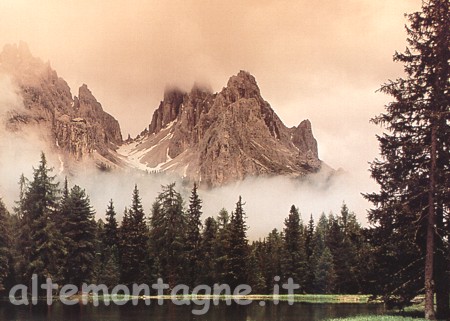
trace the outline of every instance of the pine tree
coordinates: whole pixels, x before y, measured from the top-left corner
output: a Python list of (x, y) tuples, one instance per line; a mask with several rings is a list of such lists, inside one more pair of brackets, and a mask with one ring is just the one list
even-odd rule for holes
[(187, 273), (188, 278), (187, 285), (191, 287), (194, 287), (200, 273), (200, 258), (203, 254), (200, 252), (201, 240), (201, 236), (202, 224), (201, 220), (202, 210), (202, 202), (197, 192), (197, 185), (194, 183), (190, 198), (189, 208), (186, 214), (187, 223), (186, 240), (186, 256), (188, 268)]
[(305, 246), (305, 239), (303, 226), (298, 209), (292, 204), (288, 218), (285, 219), (284, 240), (284, 244), (282, 264), (283, 279), (293, 278), (294, 282), (299, 284), (301, 291), (305, 291), (307, 278), (306, 280), (308, 268), (307, 256)]
[(119, 244), (118, 248), (119, 256), (119, 261), (120, 279), (122, 283), (130, 282), (131, 277), (128, 274), (128, 266), (132, 263), (131, 252), (129, 249), (131, 245), (128, 238), (131, 233), (131, 220), (128, 208), (125, 207), (121, 224), (118, 232), (119, 236)]
[[(336, 276), (333, 256), (327, 244), (326, 240), (332, 232), (328, 219), (323, 212), (317, 224), (312, 242), (313, 246), (313, 251), (310, 260), (313, 272), (313, 278), (312, 282), (313, 286), (313, 291), (320, 294), (327, 293), (331, 293), (335, 290), (336, 282)], [(333, 215), (329, 217), (333, 220)]]
[(104, 246), (109, 247), (118, 246), (118, 223), (116, 218), (116, 214), (112, 198), (108, 205), (106, 212), (106, 222), (104, 226), (104, 235), (103, 242)]
[(312, 248), (312, 242), (314, 235), (314, 231), (315, 227), (314, 224), (314, 220), (312, 215), (311, 213), (310, 219), (307, 226), (306, 225), (305, 235), (306, 233), (305, 240), (305, 247), (308, 259), (309, 259), (312, 254), (313, 249)]
[(105, 225), (102, 219), (99, 219), (96, 223), (95, 237), (94, 239), (95, 251), (95, 255), (93, 263), (93, 276), (92, 281), (97, 284), (100, 284), (100, 280), (102, 272), (104, 259), (104, 255), (106, 251), (105, 247), (103, 243), (104, 235), (104, 227)]
[(7, 227), (9, 225), (8, 218), (9, 214), (2, 200), (0, 198), (0, 294), (5, 288), (5, 282), (9, 275), (11, 267), (11, 258), (9, 234)]
[(70, 217), (69, 198), (70, 193), (68, 181), (67, 177), (65, 177), (63, 188), (61, 192), (61, 197), (59, 201), (59, 205), (57, 210), (55, 213), (55, 221), (54, 219), (55, 228), (59, 231), (60, 239), (62, 247), (61, 255), (55, 258), (59, 267), (60, 272), (62, 279), (68, 273), (65, 270), (68, 253), (67, 248), (70, 246), (71, 240), (69, 236), (73, 227), (69, 222)]
[(106, 211), (106, 222), (103, 226), (103, 230), (100, 237), (101, 251), (100, 266), (98, 276), (98, 282), (106, 285), (111, 288), (120, 283), (120, 278), (119, 245), (119, 229), (113, 202), (111, 198)]
[(66, 221), (66, 237), (68, 241), (66, 242), (67, 256), (65, 264), (65, 277), (67, 282), (81, 287), (83, 282), (89, 283), (93, 281), (94, 273), (94, 266), (96, 254), (96, 223), (94, 219), (94, 213), (91, 207), (89, 199), (84, 190), (76, 185), (70, 191), (67, 202), (68, 211), (69, 215)]
[(247, 267), (247, 284), (251, 286), (252, 292), (256, 294), (260, 294), (265, 293), (266, 289), (266, 284), (263, 272), (265, 269), (265, 264), (263, 252), (264, 246), (264, 242), (257, 241), (252, 244), (249, 251), (250, 252), (246, 263)]
[(222, 208), (218, 215), (217, 222), (218, 228), (216, 240), (215, 253), (216, 263), (215, 265), (216, 269), (215, 273), (218, 283), (226, 282), (225, 280), (226, 276), (225, 263), (228, 259), (229, 254), (228, 250), (230, 246), (228, 242), (229, 242), (229, 233), (230, 217), (226, 209)]
[(217, 282), (216, 269), (216, 254), (218, 226), (216, 221), (213, 217), (209, 217), (205, 220), (204, 229), (202, 235), (202, 240), (200, 250), (201, 255), (200, 264), (201, 271), (199, 275), (199, 284), (203, 284), (211, 286)]
[(124, 240), (124, 243), (121, 251), (122, 253), (122, 258), (121, 262), (122, 266), (122, 281), (128, 285), (134, 283), (143, 283), (148, 281), (149, 277), (149, 268), (148, 264), (149, 260), (148, 243), (148, 227), (145, 220), (145, 215), (137, 186), (136, 184), (132, 196), (132, 203), (127, 215), (124, 216), (122, 227), (121, 236)]
[(19, 179), (18, 186), (19, 184), (19, 200), (15, 202), (16, 206), (14, 207), (14, 211), (18, 218), (21, 219), (23, 218), (24, 206), (24, 200), (25, 196), (28, 186), (28, 181), (24, 174), (22, 173)]
[(334, 268), (333, 257), (329, 248), (325, 246), (322, 251), (318, 256), (318, 257), (314, 271), (314, 284), (316, 293), (324, 294), (328, 294), (333, 293), (334, 289), (336, 276)]
[(314, 220), (312, 215), (311, 213), (310, 219), (307, 226), (305, 228), (305, 248), (307, 259), (307, 263), (308, 267), (306, 273), (306, 277), (305, 275), (306, 280), (305, 289), (307, 293), (312, 293), (313, 291), (313, 283), (312, 283), (314, 278), (313, 271), (313, 266), (311, 258), (313, 251), (313, 242), (315, 226), (314, 225)]
[(249, 252), (248, 242), (246, 234), (247, 227), (245, 221), (245, 213), (243, 209), (242, 197), (240, 196), (234, 212), (232, 212), (231, 219), (228, 232), (226, 236), (227, 240), (226, 245), (228, 254), (224, 266), (225, 271), (224, 280), (226, 284), (230, 285), (231, 289), (239, 285), (247, 283), (248, 276), (246, 272), (246, 262), (248, 258)]
[(61, 257), (64, 250), (64, 246), (55, 224), (55, 217), (58, 206), (58, 183), (55, 182), (55, 176), (51, 176), (52, 168), (48, 167), (45, 155), (42, 152), (40, 164), (38, 168), (34, 169), (33, 180), (29, 183), (24, 192), (23, 198), (20, 202), (21, 219), (20, 240), (20, 252), (24, 263), (22, 266), (23, 270), (20, 272), (25, 280), (31, 281), (32, 274), (37, 274), (41, 281), (48, 276), (57, 281), (60, 273), (56, 258)]
[[(425, 259), (424, 271), (425, 297), (425, 318), (435, 319), (434, 303), (435, 283), (441, 285), (437, 293), (438, 313), (441, 318), (448, 314), (449, 296), (448, 281), (443, 270), (447, 264), (443, 259), (449, 255), (438, 255), (447, 251), (436, 235), (449, 234), (442, 229), (448, 217), (443, 217), (450, 205), (448, 193), (449, 171), (449, 116), (450, 100), (448, 80), (450, 76), (449, 60), (450, 56), (450, 13), (448, 1), (432, 0), (423, 0), (422, 11), (408, 16), (410, 25), (407, 29), (409, 46), (404, 53), (395, 53), (394, 60), (404, 63), (406, 77), (389, 82), (382, 87), (381, 91), (392, 96), (396, 100), (385, 107), (387, 112), (373, 119), (376, 124), (384, 125), (390, 131), (379, 137), (382, 159), (374, 162), (371, 167), (372, 175), (381, 186), (381, 191), (366, 196), (378, 207), (369, 216), (371, 222), (389, 230), (389, 221), (395, 221), (394, 229), (398, 231), (409, 231), (409, 224), (416, 224), (416, 232), (404, 235), (413, 243), (417, 241)], [(435, 280), (436, 275), (442, 279)]]
[(162, 191), (158, 196), (153, 206), (150, 222), (151, 226), (150, 236), (151, 240), (151, 246), (155, 259), (156, 263), (159, 267), (158, 276), (164, 278), (162, 279), (172, 287), (186, 280), (185, 269), (186, 259), (184, 251), (185, 245), (186, 218), (183, 209), (183, 201), (181, 196), (175, 189), (175, 183), (162, 187)]
[(266, 240), (265, 245), (265, 249), (264, 253), (266, 262), (264, 271), (263, 272), (266, 286), (265, 293), (271, 293), (276, 282), (275, 282), (274, 278), (278, 276), (280, 277), (282, 273), (282, 261), (284, 248), (284, 237), (283, 233), (279, 233), (277, 229), (273, 229), (269, 234)]
[(355, 294), (361, 292), (360, 280), (359, 276), (361, 271), (358, 268), (359, 253), (363, 243), (361, 227), (357, 221), (355, 214), (348, 209), (347, 205), (343, 203), (340, 214), (338, 218), (338, 222), (343, 235), (341, 250), (341, 262), (345, 263), (340, 266), (345, 268), (341, 270), (339, 284), (342, 293), (346, 293)]

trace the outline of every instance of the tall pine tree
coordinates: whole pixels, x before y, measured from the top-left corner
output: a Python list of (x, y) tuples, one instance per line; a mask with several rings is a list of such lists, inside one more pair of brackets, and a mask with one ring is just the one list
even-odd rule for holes
[(137, 186), (135, 184), (132, 197), (132, 203), (124, 220), (122, 227), (122, 233), (121, 237), (124, 238), (124, 246), (122, 249), (122, 276), (123, 282), (128, 285), (134, 283), (143, 283), (148, 281), (150, 272), (148, 265), (149, 260), (148, 243), (148, 227), (146, 223), (145, 215)]
[(116, 214), (112, 198), (108, 205), (106, 212), (106, 222), (104, 226), (104, 231), (103, 242), (104, 246), (109, 247), (111, 248), (115, 246), (117, 247), (118, 245), (118, 223), (116, 218)]
[(188, 269), (187, 273), (188, 279), (186, 280), (189, 287), (194, 287), (200, 273), (201, 266), (200, 259), (202, 255), (200, 251), (201, 243), (201, 231), (203, 226), (201, 220), (202, 210), (202, 202), (198, 195), (196, 182), (194, 184), (190, 198), (189, 207), (186, 214), (187, 225), (186, 238), (186, 256)]
[(162, 279), (172, 287), (186, 280), (185, 270), (186, 258), (184, 250), (185, 244), (186, 218), (183, 209), (183, 201), (181, 196), (175, 189), (175, 183), (162, 187), (162, 191), (158, 196), (153, 206), (151, 220), (150, 218), (151, 226), (150, 236), (152, 249), (158, 269), (158, 276), (164, 278)]
[(335, 290), (336, 280), (336, 275), (335, 271), (334, 258), (329, 247), (327, 245), (327, 239), (332, 232), (328, 219), (323, 212), (317, 224), (312, 242), (312, 254), (310, 258), (313, 274), (313, 278), (312, 282), (313, 286), (313, 291), (320, 294), (327, 293), (331, 293)]
[(224, 282), (234, 288), (241, 284), (247, 284), (248, 277), (246, 269), (246, 264), (249, 254), (248, 240), (246, 234), (247, 226), (245, 220), (245, 213), (243, 207), (242, 198), (240, 195), (235, 210), (231, 216), (231, 220), (228, 227), (228, 232), (226, 235), (226, 240), (227, 252), (228, 254), (224, 263)]
[(308, 270), (307, 257), (305, 246), (305, 239), (304, 230), (298, 209), (292, 204), (288, 218), (285, 219), (284, 240), (284, 245), (282, 263), (282, 272), (284, 281), (291, 278), (300, 285), (300, 290), (305, 291), (307, 281), (306, 278)]
[(8, 216), (9, 216), (8, 212), (2, 200), (0, 198), (0, 294), (5, 288), (5, 282), (9, 275), (10, 271), (11, 258), (10, 247), (9, 232), (7, 227), (9, 224)]
[(55, 224), (55, 218), (58, 205), (58, 183), (55, 182), (55, 176), (50, 175), (53, 169), (48, 167), (47, 161), (43, 152), (38, 168), (34, 169), (33, 179), (24, 190), (23, 198), (20, 202), (21, 214), (20, 245), (19, 245), (24, 264), (21, 272), (22, 276), (25, 280), (31, 282), (31, 278), (32, 274), (36, 274), (41, 282), (44, 278), (49, 277), (58, 280), (60, 272), (58, 262), (55, 258), (61, 257), (61, 254), (64, 250), (64, 246)]
[(263, 272), (266, 286), (265, 293), (272, 293), (275, 283), (276, 283), (274, 279), (277, 276), (281, 277), (282, 271), (282, 263), (284, 247), (284, 237), (283, 233), (279, 233), (277, 229), (273, 229), (269, 234), (266, 240), (264, 250), (265, 262), (265, 268)]
[(216, 263), (217, 265), (216, 254), (218, 226), (216, 221), (213, 217), (209, 217), (205, 220), (204, 229), (202, 235), (202, 240), (200, 250), (201, 255), (200, 264), (199, 284), (205, 284), (211, 286), (215, 283), (218, 282), (216, 272)]
[[(450, 66), (450, 13), (448, 1), (434, 0), (423, 0), (422, 11), (408, 16), (410, 25), (407, 29), (409, 46), (404, 53), (395, 53), (394, 60), (404, 63), (406, 76), (386, 84), (380, 89), (394, 98), (393, 102), (386, 106), (386, 113), (374, 118), (374, 122), (385, 126), (389, 132), (379, 137), (382, 159), (374, 162), (371, 167), (372, 175), (381, 187), (380, 193), (374, 193), (367, 196), (377, 207), (369, 215), (370, 221), (386, 229), (390, 228), (389, 221), (395, 221), (394, 232), (403, 233), (412, 243), (417, 242), (425, 260), (424, 268), (425, 302), (425, 318), (435, 320), (434, 297), (436, 284), (441, 285), (437, 289), (438, 317), (448, 317), (449, 296), (448, 281), (445, 273), (447, 250), (439, 240), (441, 234), (449, 235), (443, 223), (448, 220), (449, 201), (448, 191), (449, 179), (450, 101), (449, 88)], [(416, 232), (406, 234), (411, 224), (416, 225)]]
[(75, 185), (70, 191), (67, 201), (67, 206), (69, 215), (66, 220), (66, 227), (65, 236), (67, 240), (66, 244), (67, 256), (65, 264), (65, 277), (67, 282), (81, 287), (82, 283), (86, 282), (88, 283), (93, 281), (94, 271), (94, 267), (96, 252), (96, 223), (94, 219), (94, 213), (91, 207), (89, 199), (84, 190)]

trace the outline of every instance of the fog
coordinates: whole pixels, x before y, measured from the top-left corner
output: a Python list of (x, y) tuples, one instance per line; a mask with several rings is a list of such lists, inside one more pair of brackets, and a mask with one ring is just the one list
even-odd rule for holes
[[(291, 205), (298, 206), (303, 219), (306, 223), (312, 213), (316, 223), (319, 216), (323, 211), (327, 214), (331, 212), (338, 213), (344, 201), (357, 216), (362, 225), (367, 225), (366, 216), (367, 203), (360, 194), (362, 187), (357, 177), (347, 173), (343, 173), (327, 181), (320, 173), (311, 176), (305, 181), (283, 177), (263, 178), (249, 178), (243, 181), (222, 187), (210, 189), (200, 189), (199, 194), (203, 202), (203, 219), (209, 216), (216, 216), (223, 207), (230, 213), (234, 210), (238, 197), (242, 195), (249, 228), (248, 235), (252, 240), (264, 237), (274, 228), (281, 230), (285, 219), (289, 212)], [(118, 216), (122, 218), (124, 207), (130, 207), (134, 185), (137, 184), (147, 218), (151, 213), (151, 206), (161, 189), (161, 185), (166, 185), (175, 181), (177, 190), (181, 193), (187, 207), (192, 185), (182, 181), (178, 178), (164, 174), (150, 174), (123, 171), (101, 172), (85, 164), (78, 168), (75, 175), (68, 177), (70, 187), (76, 184), (85, 189), (91, 200), (91, 204), (95, 210), (97, 219), (103, 219), (109, 199), (113, 199)], [(16, 169), (6, 177), (10, 182), (3, 181), (2, 187), (7, 186), (7, 204), (11, 205), (11, 199), (18, 199), (18, 180), (20, 173)], [(54, 172), (61, 183), (64, 179), (64, 175), (58, 175), (58, 161), (51, 160), (55, 168)], [(33, 158), (35, 168), (39, 161), (39, 153)], [(31, 164), (23, 164), (23, 168), (30, 172)], [(1, 193), (6, 192), (2, 188)]]

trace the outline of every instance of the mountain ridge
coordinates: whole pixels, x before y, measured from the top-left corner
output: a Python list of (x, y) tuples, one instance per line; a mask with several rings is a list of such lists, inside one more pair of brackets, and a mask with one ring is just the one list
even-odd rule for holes
[(217, 186), (244, 179), (249, 176), (272, 175), (284, 175), (294, 177), (301, 177), (321, 170), (322, 164), (318, 157), (317, 142), (313, 135), (310, 121), (306, 120), (291, 128), (286, 127), (268, 103), (262, 97), (255, 77), (244, 70), (229, 78), (226, 86), (219, 92), (213, 93), (209, 90), (195, 86), (188, 93), (175, 88), (165, 90), (163, 99), (154, 113), (148, 127), (136, 139), (127, 143), (117, 151), (129, 159), (131, 166), (150, 171), (167, 171), (176, 172), (182, 176), (208, 186)]
[(50, 63), (46, 63), (32, 55), (26, 43), (21, 42), (17, 45), (6, 45), (0, 55), (0, 72), (8, 74), (17, 87), (23, 103), (24, 110), (11, 110), (6, 126), (11, 132), (36, 125), (45, 130), (52, 149), (62, 154), (66, 161), (74, 160), (79, 161), (89, 156), (95, 158), (98, 164), (106, 163), (112, 166), (121, 163), (114, 151), (122, 142), (120, 126), (116, 119), (104, 111), (102, 107), (85, 84), (78, 89), (78, 96), (72, 96), (71, 90), (66, 81), (58, 75), (56, 71), (51, 68)]
[(25, 42), (17, 45), (6, 45), (0, 55), (0, 72), (9, 74), (19, 89), (25, 109), (10, 111), (5, 127), (12, 132), (36, 125), (47, 133), (49, 144), (56, 153), (64, 155), (64, 164), (76, 163), (88, 159), (93, 159), (99, 168), (137, 169), (149, 172), (173, 172), (184, 178), (208, 186), (220, 186), (252, 176), (269, 176), (280, 175), (292, 177), (302, 177), (319, 171), (325, 165), (318, 157), (317, 142), (313, 135), (311, 122), (307, 119), (290, 128), (286, 127), (267, 101), (263, 99), (255, 77), (248, 72), (242, 71), (230, 77), (225, 87), (215, 94), (210, 88), (195, 84), (189, 92), (174, 88), (167, 88), (146, 129), (134, 139), (123, 140), (119, 122), (105, 111), (86, 84), (79, 87), (77, 96), (73, 96), (67, 82), (47, 63), (33, 56)]

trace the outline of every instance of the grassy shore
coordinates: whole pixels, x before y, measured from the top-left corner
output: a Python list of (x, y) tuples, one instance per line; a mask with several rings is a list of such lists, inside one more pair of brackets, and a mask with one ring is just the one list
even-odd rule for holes
[(332, 319), (326, 321), (420, 321), (424, 320), (425, 321), (425, 319), (421, 318), (405, 317), (401, 316), (392, 316), (388, 315), (384, 316), (377, 315), (375, 316), (358, 316), (346, 318)]
[[(109, 295), (98, 295), (97, 299), (101, 301), (104, 300), (116, 300), (118, 301), (123, 300), (125, 301), (135, 299), (145, 300), (148, 299), (155, 300), (159, 299), (168, 300), (221, 300), (219, 301), (233, 300), (270, 301), (277, 300), (281, 302), (293, 299), (287, 295), (243, 295), (239, 296), (235, 295), (193, 295), (181, 295), (173, 296), (169, 295), (157, 296), (141, 296), (137, 297), (129, 296), (117, 295), (113, 297)], [(364, 304), (368, 303), (369, 295), (335, 295), (331, 294), (323, 295), (317, 295), (301, 294), (299, 295), (294, 295), (293, 298), (294, 302), (311, 303), (333, 303), (337, 304), (342, 303), (355, 303)], [(75, 295), (65, 299), (74, 300), (83, 300), (90, 301), (94, 300), (94, 295)]]

